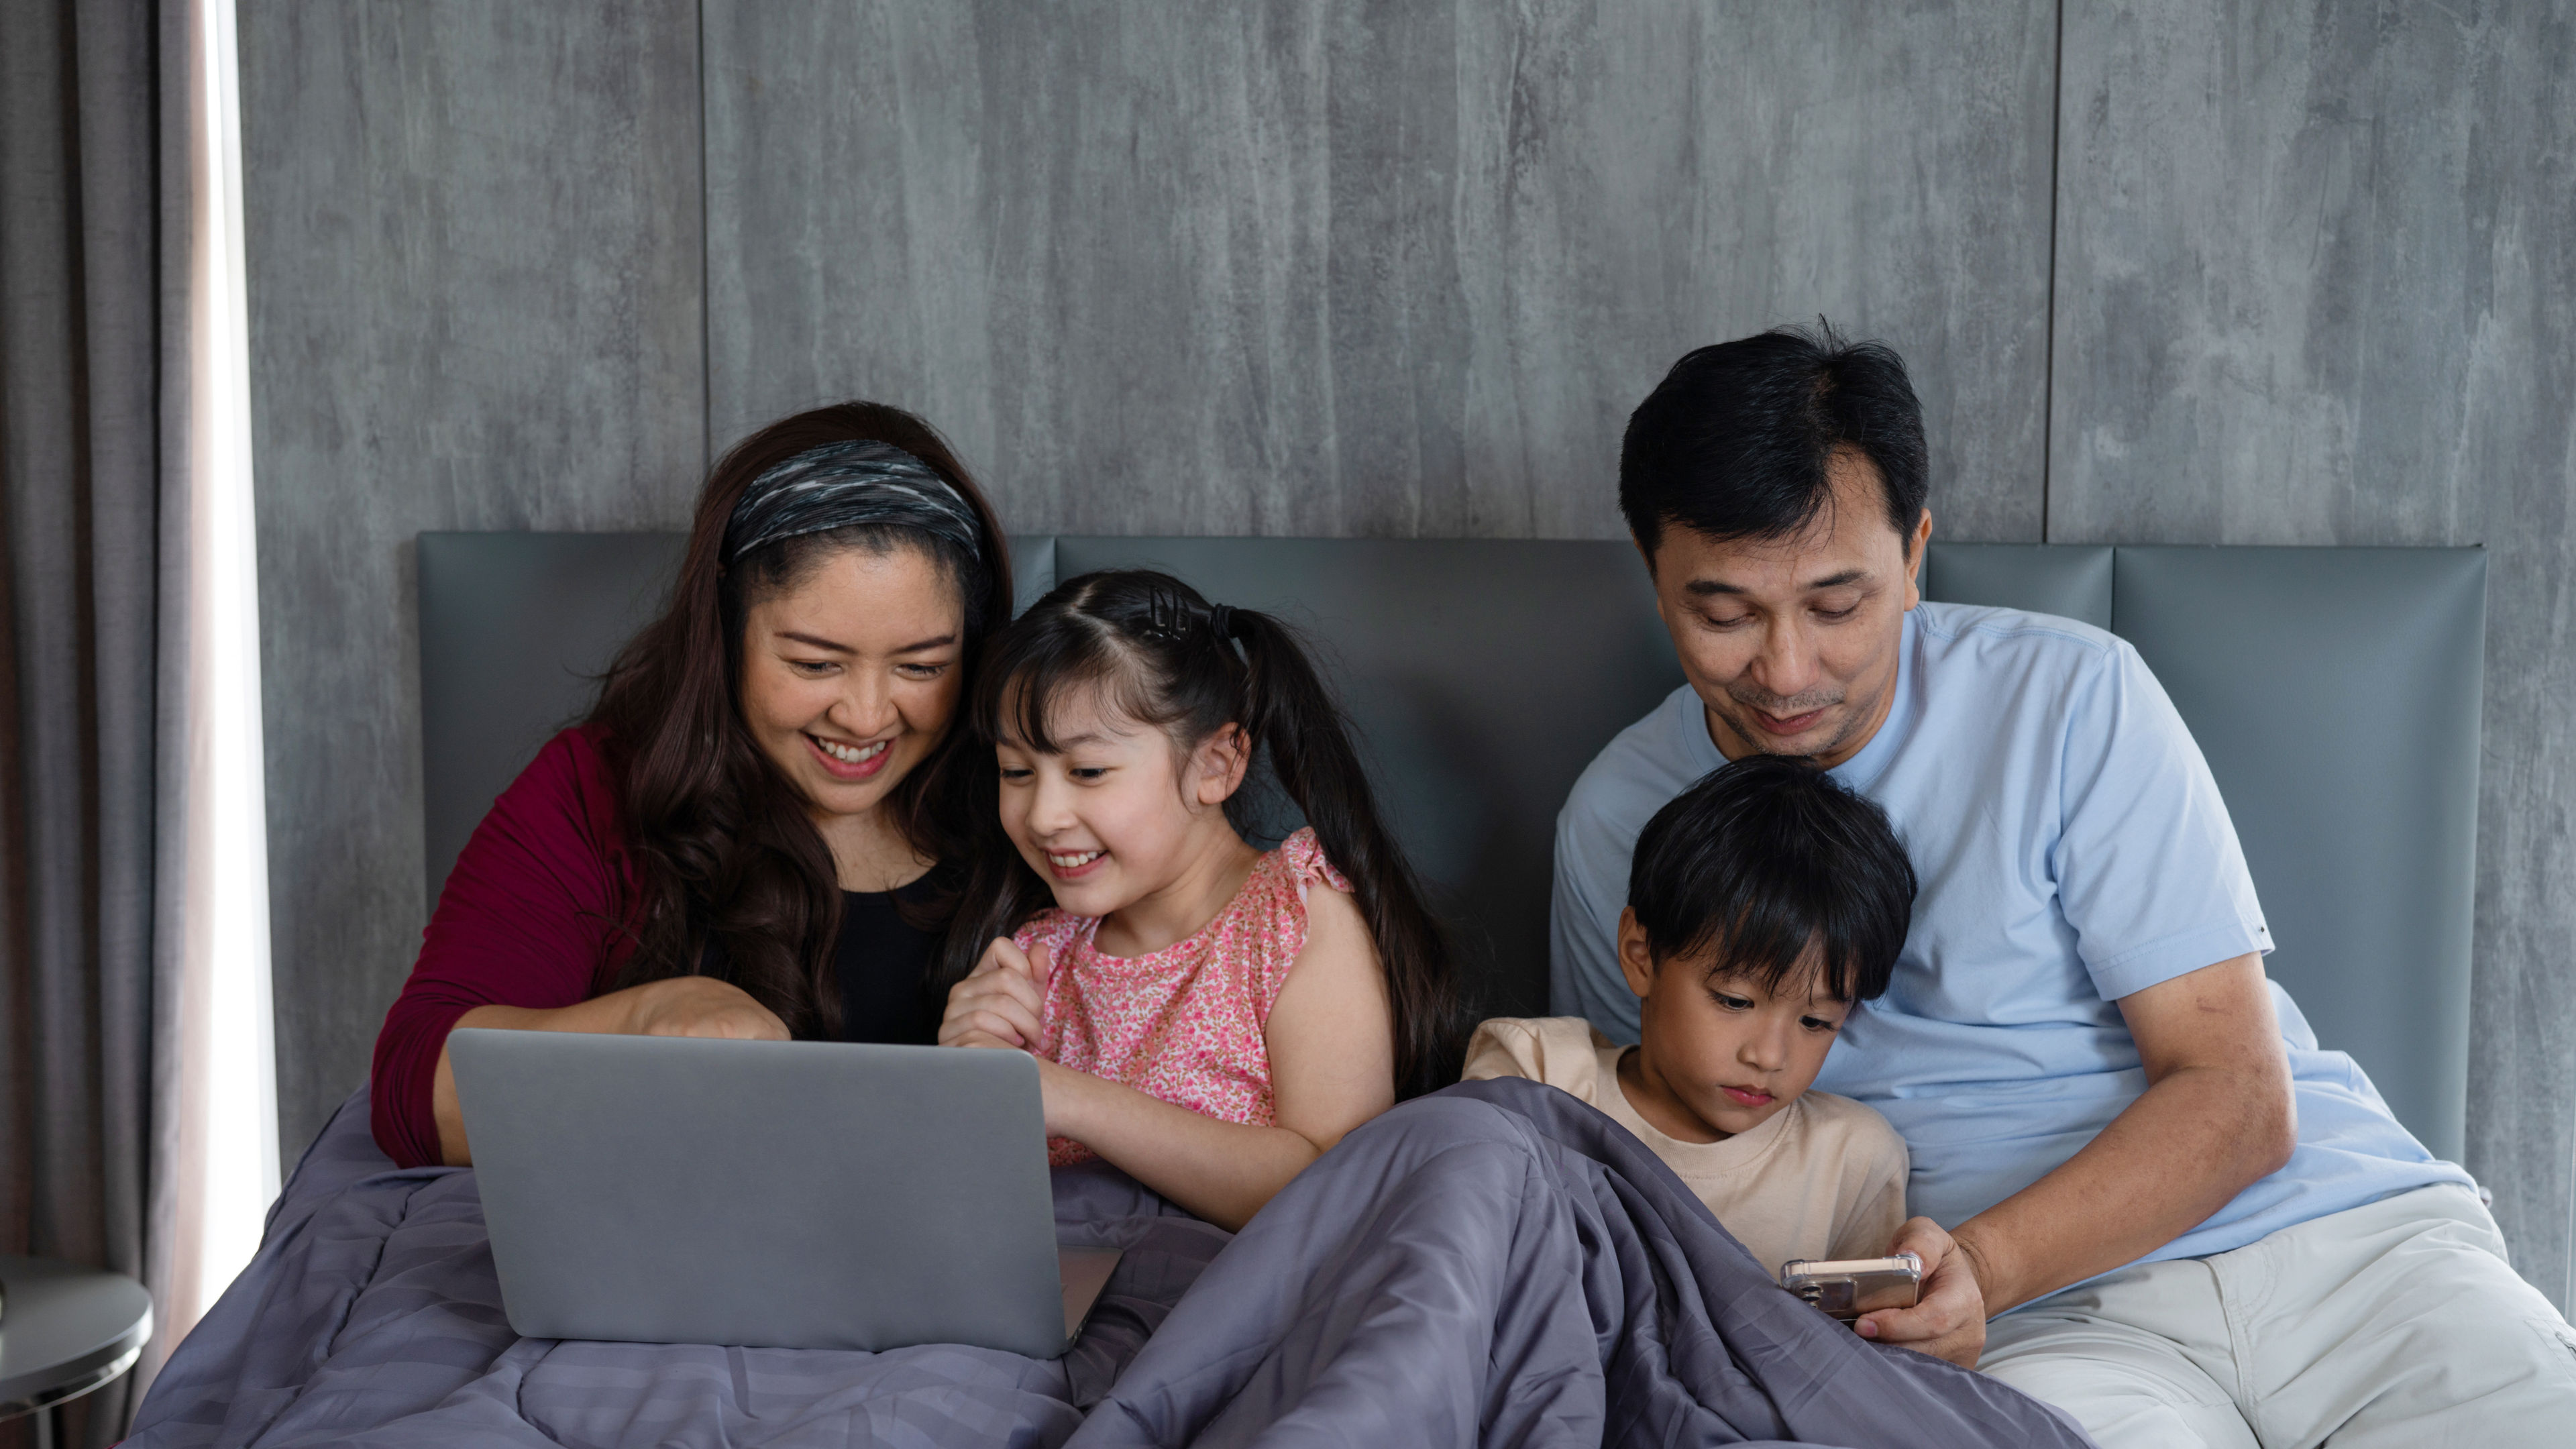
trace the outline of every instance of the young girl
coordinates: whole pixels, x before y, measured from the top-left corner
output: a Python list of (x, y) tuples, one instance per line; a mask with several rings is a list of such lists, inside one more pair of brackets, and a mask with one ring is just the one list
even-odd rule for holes
[[(1187, 584), (1155, 571), (1102, 571), (1063, 583), (993, 641), (970, 718), (998, 755), (999, 820), (1016, 853), (995, 852), (968, 889), (960, 926), (980, 912), (996, 938), (951, 993), (938, 1038), (945, 1045), (1026, 1048), (1038, 1058), (1053, 1163), (1101, 1157), (1200, 1217), (1234, 1229), (1342, 1135), (1403, 1097), (1455, 1080), (1457, 989), (1447, 947), (1377, 809), (1338, 712), (1310, 663), (1283, 625), (1253, 611), (1211, 605)], [(1258, 758), (1311, 823), (1265, 854), (1244, 841), (1244, 782)]]

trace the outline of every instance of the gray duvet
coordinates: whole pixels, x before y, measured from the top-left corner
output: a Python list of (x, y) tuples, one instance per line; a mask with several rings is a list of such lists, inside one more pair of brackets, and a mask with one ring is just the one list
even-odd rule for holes
[(345, 1104), (294, 1174), (253, 1263), (177, 1350), (147, 1396), (128, 1444), (136, 1446), (551, 1444), (598, 1446), (1620, 1445), (2081, 1446), (2088, 1441), (2053, 1412), (1995, 1382), (1917, 1354), (1870, 1344), (1781, 1291), (1662, 1165), (1615, 1124), (1570, 1096), (1522, 1081), (1468, 1083), (1400, 1107), (1354, 1133), (1230, 1240), (1108, 1170), (1059, 1170), (1054, 1183), (1062, 1238), (1127, 1249), (1079, 1344), (1058, 1362), (945, 1345), (877, 1354), (520, 1340), (504, 1321), (470, 1169), (394, 1170), (371, 1143), (364, 1094)]

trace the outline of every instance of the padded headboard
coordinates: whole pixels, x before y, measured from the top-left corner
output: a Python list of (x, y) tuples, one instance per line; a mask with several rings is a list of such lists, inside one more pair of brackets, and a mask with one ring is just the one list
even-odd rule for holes
[[(2166, 686), (2208, 757), (2243, 842), (2278, 948), (2267, 963), (2329, 1046), (2353, 1053), (2407, 1124), (2440, 1156), (2459, 1157), (2463, 1126), (2485, 565), (2478, 550), (2112, 547), (1934, 543), (1924, 580), (1929, 598), (2037, 609), (2110, 628), (2132, 641)], [(1491, 1014), (1543, 1012), (1553, 816), (1575, 778), (1602, 745), (1681, 682), (1633, 548), (1621, 541), (1027, 538), (1013, 541), (1023, 606), (1059, 578), (1120, 563), (1165, 567), (1226, 602), (1280, 612), (1317, 641), (1362, 737), (1394, 828), (1463, 936), (1481, 1006)], [(580, 713), (609, 654), (657, 607), (680, 548), (678, 535), (421, 534), (419, 545), (427, 889), (432, 897), (482, 812), (553, 729)]]

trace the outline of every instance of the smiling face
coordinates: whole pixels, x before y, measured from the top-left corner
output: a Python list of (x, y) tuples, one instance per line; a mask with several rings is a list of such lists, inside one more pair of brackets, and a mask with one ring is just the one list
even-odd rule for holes
[(1756, 753), (1809, 756), (1828, 769), (1857, 753), (1887, 716), (1896, 679), (1903, 613), (1920, 601), (1915, 579), (1931, 527), (1928, 510), (1909, 535), (1892, 529), (1876, 469), (1857, 453), (1842, 452), (1828, 466), (1831, 502), (1807, 528), (1789, 538), (1716, 540), (1684, 527), (1668, 525), (1650, 559), (1659, 607), (1687, 678), (1705, 706), (1711, 737), (1729, 760)]
[(740, 699), (744, 721), (762, 750), (803, 793), (828, 840), (850, 822), (869, 819), (898, 784), (935, 748), (952, 723), (960, 692), (964, 602), (950, 571), (921, 549), (900, 546), (881, 552), (861, 547), (842, 548), (819, 560), (789, 587), (756, 600), (745, 612)]
[(1653, 960), (1646, 934), (1631, 912), (1622, 912), (1619, 946), (1623, 974), (1641, 999), (1641, 1044), (1622, 1061), (1621, 1080), (1631, 1102), (1656, 1128), (1684, 1141), (1713, 1141), (1751, 1130), (1810, 1087), (1852, 1006), (1821, 991), (1822, 973), (1809, 961), (1771, 989), (1746, 976), (1715, 970), (1711, 952)]
[(1243, 848), (1221, 809), (1243, 780), (1250, 753), (1243, 732), (1230, 724), (1186, 753), (1160, 728), (1131, 719), (1107, 704), (1097, 689), (1076, 690), (1049, 711), (1045, 728), (1058, 752), (1042, 753), (1014, 738), (998, 743), (1000, 822), (1024, 859), (1050, 887), (1059, 906), (1074, 915), (1103, 917), (1203, 894), (1211, 864), (1230, 869)]

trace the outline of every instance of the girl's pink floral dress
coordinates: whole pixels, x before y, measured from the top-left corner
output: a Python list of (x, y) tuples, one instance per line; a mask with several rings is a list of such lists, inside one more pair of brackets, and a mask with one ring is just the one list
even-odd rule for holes
[[(1210, 923), (1189, 937), (1148, 955), (1121, 958), (1099, 953), (1094, 944), (1101, 918), (1072, 916), (1057, 908), (1041, 912), (1013, 936), (1021, 949), (1049, 947), (1053, 964), (1045, 995), (1039, 1054), (1059, 1064), (1118, 1082), (1221, 1121), (1268, 1126), (1276, 1120), (1265, 1023), (1307, 936), (1306, 889), (1317, 880), (1347, 894), (1349, 882), (1325, 859), (1311, 829), (1301, 829), (1256, 862), (1242, 889)], [(1070, 1139), (1049, 1138), (1050, 1164), (1067, 1166), (1095, 1155)]]

